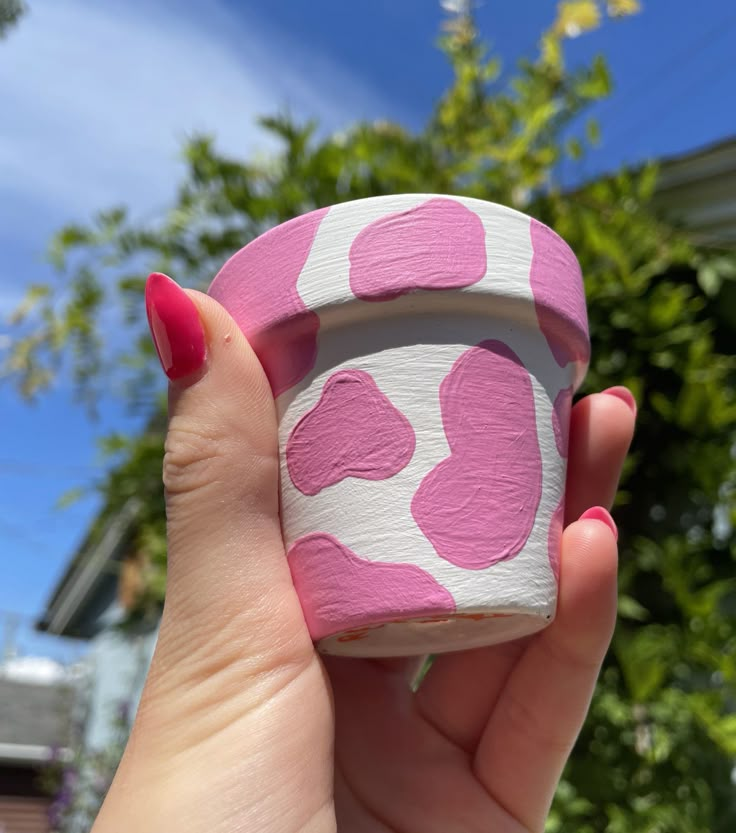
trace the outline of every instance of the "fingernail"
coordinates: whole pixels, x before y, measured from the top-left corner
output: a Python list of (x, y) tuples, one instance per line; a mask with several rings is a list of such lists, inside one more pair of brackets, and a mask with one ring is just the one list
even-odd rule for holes
[(629, 389), (624, 386), (615, 386), (602, 391), (602, 393), (618, 398), (626, 404), (635, 416), (637, 412), (637, 404), (634, 396)]
[(618, 532), (617, 527), (610, 513), (605, 508), (598, 506), (587, 509), (580, 517), (579, 520), (588, 520), (590, 519), (602, 522), (608, 526), (613, 533), (617, 541), (618, 539)]
[(175, 281), (161, 273), (152, 273), (147, 280), (145, 291), (146, 310), (155, 348), (164, 371), (170, 380), (176, 380), (189, 375), (201, 368), (205, 359), (205, 336), (196, 306)]

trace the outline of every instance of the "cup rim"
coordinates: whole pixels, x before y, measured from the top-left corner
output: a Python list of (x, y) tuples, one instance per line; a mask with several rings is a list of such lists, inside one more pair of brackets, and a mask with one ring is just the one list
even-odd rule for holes
[[(500, 301), (511, 303), (529, 324), (532, 316), (545, 335), (556, 358), (566, 353), (575, 365), (575, 388), (579, 386), (588, 368), (590, 347), (583, 278), (579, 262), (569, 244), (553, 229), (530, 215), (500, 203), (462, 195), (418, 192), (380, 195), (341, 202), (301, 214), (268, 229), (231, 255), (216, 274), (206, 291), (227, 307), (229, 302), (240, 308), (236, 320), (258, 353), (262, 335), (271, 332), (271, 349), (276, 338), (288, 350), (288, 338), (282, 342), (283, 335), (297, 322), (297, 331), (304, 326), (317, 332), (323, 324), (309, 324), (309, 316), (327, 324), (334, 310), (341, 308), (364, 317), (410, 310), (412, 305), (437, 307), (440, 302), (467, 308), (481, 298), (488, 315), (501, 313)], [(252, 250), (254, 264), (272, 251), (276, 264), (285, 248), (282, 236), (291, 232), (299, 247), (298, 227), (305, 223), (311, 234), (299, 275), (303, 274), (317, 231), (332, 211), (338, 211), (347, 224), (343, 230), (351, 247), (365, 228), (386, 218), (418, 210), (433, 200), (447, 200), (463, 206), (485, 225), (491, 217), (501, 218), (503, 224), (528, 236), (531, 253), (526, 281), (518, 269), (511, 270), (507, 280), (498, 282), (486, 280), (490, 273), (472, 283), (435, 287), (411, 285), (385, 297), (361, 296), (339, 282), (333, 294), (327, 282), (307, 300), (301, 296), (309, 281), (299, 286), (300, 277), (289, 293), (297, 296), (302, 309), (269, 303), (252, 319), (254, 302), (266, 278), (259, 272), (246, 279), (248, 254)], [(547, 273), (553, 272), (553, 287), (548, 278), (540, 291), (535, 290), (531, 272), (536, 258)], [(250, 281), (254, 289), (238, 292), (238, 286), (247, 286)], [(365, 222), (349, 225), (353, 216)], [(376, 213), (375, 206), (385, 206), (385, 211)], [(326, 268), (324, 260), (319, 267), (324, 274)], [(367, 206), (374, 206), (373, 212), (364, 212)], [(580, 291), (582, 295), (582, 317), (580, 313)], [(567, 295), (573, 286), (574, 296)]]
[(479, 206), (490, 207), (511, 219), (539, 224), (560, 244), (566, 248), (577, 263), (577, 257), (567, 241), (552, 228), (537, 218), (520, 210), (495, 201), (457, 194), (434, 192), (402, 192), (391, 194), (379, 195), (343, 201), (320, 207), (316, 207), (264, 230), (227, 258), (205, 291), (210, 294), (229, 263), (243, 254), (256, 240), (265, 242), (320, 212), (326, 213), (333, 209), (347, 210), (394, 199), (421, 200), (446, 199), (460, 202), (462, 204), (475, 204)]

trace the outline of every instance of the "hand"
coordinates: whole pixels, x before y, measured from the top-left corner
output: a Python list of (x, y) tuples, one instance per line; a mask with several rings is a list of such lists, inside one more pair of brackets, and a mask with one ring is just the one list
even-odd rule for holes
[(582, 724), (613, 628), (616, 610), (616, 541), (610, 526), (593, 519), (575, 520), (591, 505), (610, 506), (633, 430), (634, 412), (623, 389), (587, 397), (573, 408), (567, 495), (567, 527), (563, 535), (559, 605), (555, 622), (533, 638), (439, 657), (415, 694), (410, 686), (419, 661), (320, 658), (313, 649), (287, 567), (278, 519), (278, 458), (275, 411), (267, 381), (247, 342), (224, 310), (213, 299), (160, 280), (149, 287), (151, 321), (162, 362), (170, 377), (170, 419), (164, 466), (169, 536), (168, 590), (158, 643), (128, 747), (92, 833), (183, 833), (331, 833), (461, 833), (541, 831), (563, 767)]

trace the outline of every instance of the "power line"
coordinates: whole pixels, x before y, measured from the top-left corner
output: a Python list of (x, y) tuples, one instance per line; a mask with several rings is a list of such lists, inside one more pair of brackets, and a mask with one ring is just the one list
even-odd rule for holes
[(30, 545), (36, 550), (44, 550), (48, 551), (48, 544), (44, 542), (31, 533), (23, 526), (9, 522), (4, 519), (0, 518), (0, 540), (5, 539), (14, 540), (26, 546)]
[[(30, 519), (27, 523), (18, 523), (0, 516), (0, 546), (12, 542), (23, 547), (25, 552), (29, 546), (33, 549), (33, 554), (46, 557), (59, 555), (59, 547), (54, 545), (53, 536), (57, 534), (60, 528), (65, 527), (64, 518), (60, 510), (59, 514), (42, 516)], [(2, 556), (7, 555), (7, 546), (1, 546)], [(48, 539), (38, 536), (40, 532), (46, 533)], [(0, 558), (0, 566), (4, 563), (5, 559)], [(77, 519), (72, 519), (71, 523), (76, 525)]]
[[(731, 13), (695, 40), (690, 42), (683, 50), (670, 57), (647, 75), (618, 94), (616, 99), (610, 100), (608, 114), (629, 105), (647, 95), (662, 82), (669, 79), (671, 70), (683, 67), (700, 52), (727, 32), (736, 21), (736, 13)], [(604, 108), (607, 102), (603, 102)]]
[(25, 460), (7, 459), (0, 459), (0, 475), (8, 474), (60, 476), (65, 475), (86, 476), (93, 472), (103, 469), (103, 465), (87, 465), (35, 463)]
[(695, 78), (693, 82), (685, 87), (679, 87), (676, 93), (663, 101), (659, 106), (649, 110), (646, 115), (646, 119), (637, 121), (628, 129), (612, 131), (608, 138), (614, 137), (620, 141), (624, 141), (635, 135), (643, 136), (647, 129), (651, 130), (652, 125), (674, 107), (680, 104), (683, 98), (698, 89), (716, 75), (721, 75), (725, 68), (733, 65), (733, 58), (730, 54), (725, 56), (725, 60), (720, 62), (714, 67), (709, 68), (706, 72)]
[(27, 625), (34, 625), (38, 617), (38, 614), (2, 607), (0, 607), (0, 619), (5, 620), (11, 618)]

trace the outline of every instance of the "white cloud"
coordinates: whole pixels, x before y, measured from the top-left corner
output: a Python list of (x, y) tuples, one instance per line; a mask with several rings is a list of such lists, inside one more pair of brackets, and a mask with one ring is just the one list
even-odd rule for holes
[[(7, 214), (9, 200), (32, 204), (54, 222), (82, 216), (97, 208), (123, 202), (144, 213), (167, 204), (181, 169), (178, 154), (183, 138), (197, 130), (214, 132), (223, 150), (243, 155), (266, 146), (264, 136), (253, 123), (256, 115), (273, 112), (286, 105), (298, 116), (316, 116), (328, 127), (335, 127), (354, 117), (382, 115), (383, 104), (370, 88), (302, 43), (265, 29), (263, 23), (233, 16), (214, 0), (168, 5), (165, 0), (110, 0), (100, 4), (85, 0), (39, 0), (0, 48), (0, 185)], [(24, 223), (18, 233), (25, 238), (31, 232)]]

